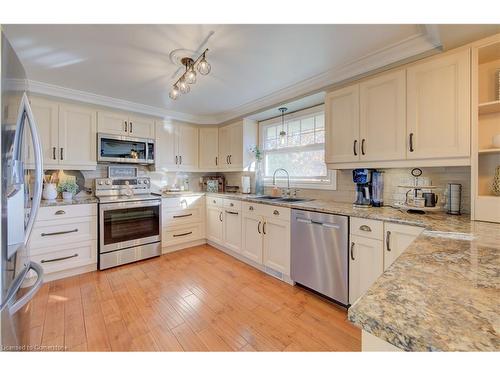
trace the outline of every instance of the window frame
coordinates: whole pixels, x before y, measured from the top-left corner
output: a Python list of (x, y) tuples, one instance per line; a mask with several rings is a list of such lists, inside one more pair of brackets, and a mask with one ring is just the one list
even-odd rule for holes
[[(290, 187), (295, 188), (326, 190), (337, 190), (337, 175), (336, 170), (330, 170), (327, 168), (327, 176), (290, 177)], [(296, 152), (311, 150), (325, 149), (325, 142), (301, 146), (294, 146), (283, 148), (279, 148), (271, 150), (264, 150), (265, 134), (265, 129), (270, 126), (281, 125), (281, 115), (273, 118), (259, 122), (259, 146), (263, 155), (263, 163), (265, 163), (265, 157), (266, 153), (272, 154)], [(300, 120), (321, 114), (325, 115), (324, 104), (319, 105), (285, 115), (285, 122)], [(276, 184), (281, 187), (286, 186), (287, 180), (282, 173), (276, 176)], [(264, 186), (268, 187), (273, 185), (272, 176), (264, 176)]]

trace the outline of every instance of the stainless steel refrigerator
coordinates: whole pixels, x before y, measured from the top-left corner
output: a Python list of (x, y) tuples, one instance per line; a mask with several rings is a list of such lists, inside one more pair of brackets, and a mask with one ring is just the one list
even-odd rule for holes
[[(43, 271), (40, 265), (30, 260), (28, 245), (30, 234), (40, 205), (43, 169), (40, 142), (34, 117), (30, 107), (26, 75), (23, 67), (9, 42), (2, 32), (1, 39), (1, 152), (1, 220), (0, 235), (1, 239), (0, 276), (0, 350), (31, 350), (29, 341), (31, 301), (43, 282)], [(29, 160), (34, 160), (35, 168), (28, 174), (24, 163), (27, 159), (27, 149), (33, 150)]]

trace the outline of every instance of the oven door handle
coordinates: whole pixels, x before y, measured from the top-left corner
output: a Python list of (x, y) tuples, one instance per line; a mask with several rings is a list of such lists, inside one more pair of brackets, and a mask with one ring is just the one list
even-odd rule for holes
[(153, 201), (132, 201), (124, 202), (110, 203), (106, 203), (100, 204), (100, 210), (104, 212), (104, 211), (108, 211), (118, 209), (134, 208), (141, 207), (151, 207), (158, 206), (162, 205), (160, 200), (155, 200)]

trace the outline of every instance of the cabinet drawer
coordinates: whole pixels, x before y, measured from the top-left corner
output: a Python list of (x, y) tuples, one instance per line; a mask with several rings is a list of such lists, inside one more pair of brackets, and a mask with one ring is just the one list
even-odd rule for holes
[(68, 205), (64, 206), (44, 207), (40, 207), (37, 217), (37, 222), (41, 221), (59, 219), (65, 219), (79, 217), (97, 216), (97, 204), (83, 204), (81, 205)]
[(244, 217), (249, 216), (257, 215), (261, 216), (264, 215), (265, 209), (265, 205), (256, 203), (244, 202), (242, 202), (242, 213)]
[(350, 226), (350, 234), (374, 239), (379, 240), (383, 240), (383, 222), (379, 220), (375, 220), (360, 218), (351, 217)]
[(192, 241), (200, 239), (204, 237), (203, 228), (203, 223), (196, 223), (198, 224), (186, 225), (181, 226), (174, 228), (167, 228), (163, 230), (162, 237), (162, 247), (169, 246)]
[(203, 195), (194, 195), (192, 196), (186, 196), (174, 197), (162, 198), (162, 209), (165, 211), (175, 211), (187, 209), (194, 207), (203, 206)]
[(198, 206), (196, 207), (190, 208), (178, 211), (172, 211), (164, 210), (162, 213), (162, 225), (163, 227), (167, 226), (171, 226), (179, 224), (195, 223), (196, 222), (202, 221), (203, 217), (203, 206)]
[(42, 265), (44, 272), (48, 274), (50, 273), (92, 264), (97, 262), (97, 241), (94, 240), (75, 243), (72, 241), (70, 247), (66, 244), (54, 247), (46, 248), (40, 251), (35, 254), (31, 253), (31, 259), (36, 262)]
[(241, 210), (242, 204), (242, 202), (238, 200), (228, 199), (224, 199), (223, 201), (223, 205), (226, 209), (227, 208), (234, 210)]
[(73, 243), (97, 239), (97, 221), (95, 216), (91, 216), (84, 218), (76, 218), (65, 220), (37, 221), (33, 229), (29, 243), (29, 247), (32, 255), (38, 253), (37, 249), (47, 247), (52, 247), (58, 245), (65, 245), (72, 248)]
[(290, 220), (291, 211), (290, 208), (270, 205), (263, 205), (263, 215), (267, 217), (285, 221), (289, 222)]
[(223, 203), (223, 198), (215, 196), (207, 196), (206, 198), (206, 202), (207, 206), (211, 206), (222, 207)]

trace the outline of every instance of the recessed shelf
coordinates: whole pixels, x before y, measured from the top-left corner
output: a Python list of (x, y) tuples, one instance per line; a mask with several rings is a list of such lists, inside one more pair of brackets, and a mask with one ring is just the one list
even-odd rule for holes
[(500, 112), (500, 99), (496, 101), (487, 102), (479, 104), (478, 108), (479, 110), (479, 114), (485, 114), (496, 113)]
[(491, 154), (500, 153), (500, 148), (492, 148), (490, 149), (482, 149), (477, 152), (480, 154)]

